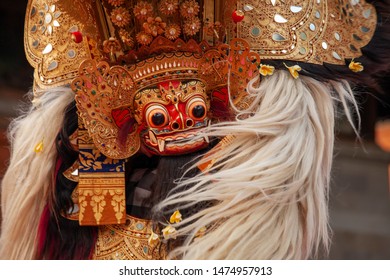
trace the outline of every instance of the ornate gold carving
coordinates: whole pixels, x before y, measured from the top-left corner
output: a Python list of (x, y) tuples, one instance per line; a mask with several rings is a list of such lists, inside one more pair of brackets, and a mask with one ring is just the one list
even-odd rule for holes
[[(140, 123), (142, 108), (146, 103), (146, 99), (154, 98), (147, 96), (140, 96), (140, 92), (147, 87), (151, 87), (161, 82), (169, 80), (198, 80), (198, 69), (202, 56), (190, 53), (172, 53), (151, 58), (132, 66), (127, 69), (121, 66), (110, 67), (107, 62), (97, 63), (93, 60), (86, 60), (80, 65), (78, 78), (74, 79), (71, 86), (76, 95), (77, 106), (82, 120), (97, 148), (107, 157), (115, 159), (122, 159), (130, 157), (140, 149), (140, 138), (135, 121), (128, 129), (125, 143), (118, 142), (122, 128), (120, 122), (131, 123), (132, 119), (136, 119)], [(207, 98), (204, 89), (204, 83), (202, 88), (197, 87), (200, 93), (205, 95), (205, 102)], [(119, 122), (116, 118), (117, 114), (120, 118)]]
[[(96, 146), (102, 153), (108, 157), (115, 159), (119, 159), (128, 158), (138, 151), (140, 146), (140, 142), (136, 127), (130, 127), (131, 133), (127, 134), (125, 143), (118, 143), (119, 134), (121, 129), (113, 119), (112, 113), (113, 109), (128, 107), (132, 104), (132, 95), (134, 84), (130, 74), (127, 70), (119, 66), (115, 66), (111, 68), (107, 62), (101, 62), (97, 64), (94, 60), (87, 60), (80, 65), (79, 76), (72, 83), (72, 88), (76, 94), (76, 100), (80, 115), (84, 122), (84, 126), (88, 129), (89, 134), (93, 139)], [(131, 114), (128, 118), (132, 118)]]
[[(191, 21), (197, 18), (202, 26), (190, 45), (188, 38), (184, 38), (182, 29), (178, 39), (167, 32), (167, 37), (163, 37), (168, 26), (175, 24), (177, 19), (182, 19), (184, 23), (188, 19), (180, 17), (180, 8), (184, 2), (174, 9), (175, 13), (161, 16), (164, 25), (159, 36), (151, 35), (150, 46), (132, 46), (138, 33), (146, 32), (151, 28), (148, 24), (145, 31), (143, 23), (147, 23), (147, 18), (140, 20), (136, 19), (133, 10), (134, 6), (141, 1), (126, 2), (112, 2), (89, 0), (29, 0), (27, 10), (25, 28), (25, 49), (28, 60), (35, 69), (34, 80), (36, 87), (43, 88), (67, 84), (78, 75), (78, 67), (83, 60), (90, 59), (101, 61), (104, 57), (103, 42), (112, 37), (121, 42), (121, 50), (115, 53), (116, 61), (136, 62), (161, 53), (182, 51), (197, 52), (202, 51), (202, 39), (216, 45), (223, 40), (228, 43), (235, 38), (245, 39), (249, 44), (251, 50), (256, 52), (264, 59), (291, 60), (319, 64), (325, 63), (344, 64), (344, 59), (358, 58), (361, 54), (361, 48), (367, 45), (374, 33), (376, 26), (376, 13), (374, 7), (364, 1), (334, 0), (263, 1), (253, 0), (246, 1), (236, 0), (192, 1), (201, 5), (200, 11), (204, 11), (204, 18), (190, 17)], [(110, 20), (111, 11), (119, 6), (128, 10), (130, 18), (125, 28), (116, 28)], [(242, 10), (244, 14), (243, 21), (236, 23), (232, 20), (232, 13), (236, 10)], [(76, 31), (82, 35), (83, 40), (78, 43), (73, 40), (71, 34)], [(158, 13), (159, 9), (158, 1), (150, 1), (155, 7), (152, 13)], [(214, 27), (222, 25), (222, 33)], [(115, 54), (110, 53), (106, 58)]]
[(260, 63), (260, 57), (258, 53), (251, 51), (249, 45), (245, 40), (239, 39), (233, 39), (229, 45), (225, 44), (219, 46), (219, 48), (206, 52), (199, 66), (199, 74), (200, 78), (206, 81), (209, 88), (215, 89), (229, 85), (230, 95), (235, 106), (239, 109), (246, 109), (250, 101), (245, 89), (248, 82), (255, 77), (259, 76), (258, 73), (258, 66)]
[(152, 86), (164, 81), (175, 80), (181, 80), (188, 79), (186, 80), (198, 79), (198, 69), (202, 56), (200, 53), (177, 52), (175, 53), (169, 53), (150, 58), (136, 64), (127, 66), (127, 68), (136, 84), (136, 91), (142, 90), (143, 88)]
[(334, 0), (315, 0), (305, 1), (301, 0), (271, 1), (260, 1), (256, 0), (234, 1), (230, 0), (226, 12), (226, 17), (236, 9), (245, 10), (246, 6), (251, 8), (245, 12), (244, 20), (236, 25), (228, 21), (225, 25), (229, 26), (230, 37), (237, 37), (247, 40), (252, 50), (258, 52), (263, 59), (291, 60), (319, 64), (327, 63), (345, 65), (344, 59), (351, 59), (361, 56), (361, 48), (368, 44), (374, 33), (376, 26), (376, 15), (374, 7), (364, 1)]
[(116, 224), (120, 224), (125, 222), (126, 205), (125, 196), (125, 185), (124, 162), (119, 160), (108, 158), (101, 153), (92, 143), (92, 139), (85, 137), (85, 131), (80, 124), (78, 131), (80, 135), (79, 148), (79, 173), (78, 175), (79, 183), (77, 187), (77, 201), (79, 208), (79, 223), (82, 225), (93, 225)]
[[(92, 0), (87, 1), (75, 0), (30, 0), (27, 7), (24, 37), (26, 56), (31, 65), (35, 68), (34, 77), (36, 87), (43, 89), (67, 84), (78, 75), (78, 67), (81, 62), (88, 58), (93, 58), (92, 54), (96, 54), (96, 41), (99, 37), (96, 19), (93, 8)], [(72, 32), (81, 30), (88, 35), (79, 44), (72, 40)]]
[(99, 233), (94, 252), (93, 259), (100, 260), (110, 260), (114, 259), (121, 260), (158, 260), (165, 259), (167, 254), (167, 245), (159, 241), (149, 244), (148, 240), (152, 233), (152, 231), (159, 233), (159, 230), (153, 230), (151, 221), (135, 218), (136, 217), (127, 216), (126, 220), (126, 224), (120, 225), (108, 225), (99, 227)]

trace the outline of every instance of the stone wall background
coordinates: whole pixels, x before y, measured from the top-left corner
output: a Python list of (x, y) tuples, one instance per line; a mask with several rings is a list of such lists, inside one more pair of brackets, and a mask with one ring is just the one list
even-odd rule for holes
[[(361, 94), (362, 132), (364, 146), (356, 143), (355, 138), (349, 127), (341, 120), (338, 126), (338, 139), (336, 143), (336, 149), (331, 192), (330, 211), (330, 218), (333, 231), (333, 242), (329, 256), (323, 258), (338, 259), (390, 259), (390, 217), (389, 176), (390, 153), (383, 151), (375, 142), (375, 125), (380, 121), (390, 119), (390, 75), (382, 80), (385, 94), (377, 98), (372, 97), (370, 93)], [(24, 12), (27, 0), (14, 0), (12, 1), (0, 1), (0, 96), (0, 181), (6, 168), (9, 156), (9, 149), (6, 132), (10, 120), (18, 115), (18, 108), (27, 101), (24, 96), (32, 84), (32, 69), (28, 64), (24, 56), (23, 41)]]

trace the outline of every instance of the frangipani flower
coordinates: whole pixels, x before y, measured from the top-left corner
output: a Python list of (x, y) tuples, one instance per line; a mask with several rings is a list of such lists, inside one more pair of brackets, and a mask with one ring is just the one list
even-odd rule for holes
[(364, 70), (364, 66), (359, 62), (354, 62), (356, 61), (352, 60), (349, 65), (349, 69), (354, 72), (360, 72)]
[(152, 229), (150, 237), (148, 239), (148, 243), (149, 245), (154, 247), (155, 246), (160, 242), (160, 240), (159, 235), (153, 232), (153, 231)]
[(298, 65), (288, 66), (285, 64), (284, 64), (286, 68), (288, 68), (289, 71), (293, 78), (296, 79), (299, 77), (299, 73), (298, 72), (302, 70), (300, 66)]
[(176, 229), (170, 225), (169, 225), (165, 227), (162, 231), (164, 238), (164, 239), (168, 240), (169, 239), (176, 239), (177, 233)]
[(273, 75), (275, 69), (274, 66), (262, 64), (259, 65), (259, 70), (260, 74), (264, 76)]
[(180, 210), (176, 210), (171, 216), (170, 218), (170, 222), (171, 224), (178, 223), (182, 221), (182, 216), (180, 212), (178, 211)]

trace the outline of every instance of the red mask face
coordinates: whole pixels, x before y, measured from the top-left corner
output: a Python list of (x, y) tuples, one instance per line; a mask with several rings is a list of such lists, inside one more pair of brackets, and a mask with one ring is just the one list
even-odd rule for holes
[(208, 139), (203, 138), (197, 139), (193, 139), (199, 130), (209, 125), (209, 111), (210, 107), (205, 85), (204, 83), (198, 80), (192, 80), (190, 81), (171, 81), (158, 84), (156, 87), (145, 89), (136, 94), (134, 101), (134, 116), (139, 125), (139, 130), (142, 143), (149, 153), (159, 155), (179, 155), (193, 152), (206, 147), (208, 144)]

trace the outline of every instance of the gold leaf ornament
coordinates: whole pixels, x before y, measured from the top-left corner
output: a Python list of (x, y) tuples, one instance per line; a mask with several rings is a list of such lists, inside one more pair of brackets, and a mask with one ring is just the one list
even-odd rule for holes
[(111, 14), (111, 19), (114, 24), (115, 25), (119, 27), (123, 27), (129, 24), (130, 22), (130, 15), (128, 10), (122, 7), (114, 8)]

